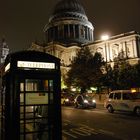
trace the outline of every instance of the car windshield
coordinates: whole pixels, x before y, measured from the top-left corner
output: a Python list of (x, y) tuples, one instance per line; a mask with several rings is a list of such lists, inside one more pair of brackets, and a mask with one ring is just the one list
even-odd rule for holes
[(85, 98), (84, 99), (88, 100), (92, 100), (92, 97), (91, 97), (87, 95), (83, 97)]
[(131, 94), (133, 99), (140, 99), (140, 92), (136, 92)]

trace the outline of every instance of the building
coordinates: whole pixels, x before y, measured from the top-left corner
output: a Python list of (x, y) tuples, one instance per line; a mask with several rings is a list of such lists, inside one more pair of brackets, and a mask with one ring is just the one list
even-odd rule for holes
[(61, 1), (57, 3), (52, 14), (49, 19), (49, 21), (46, 25), (44, 29), (45, 34), (47, 43), (54, 42), (60, 42), (66, 45), (69, 44), (74, 43), (83, 44), (88, 43), (93, 41), (93, 33), (94, 29), (92, 23), (89, 22), (84, 9), (78, 0), (61, 0)]
[(9, 51), (9, 48), (4, 38), (3, 38), (1, 43), (0, 41), (0, 90), (1, 88), (1, 83), (2, 85), (1, 81), (2, 71), (2, 67), (7, 55), (8, 55)]
[(5, 59), (9, 52), (9, 48), (4, 38), (3, 38), (1, 43), (0, 44), (0, 64), (3, 64), (5, 60)]
[(62, 0), (57, 3), (51, 16), (48, 22), (45, 26), (44, 31), (46, 39), (46, 45), (42, 46), (34, 43), (33, 42), (31, 47), (29, 48), (30, 50), (43, 51), (47, 53), (51, 54), (61, 59), (61, 65), (62, 77), (66, 75), (65, 74), (68, 70), (71, 63), (71, 62), (76, 55), (78, 50), (82, 47), (89, 47), (93, 54), (96, 52), (100, 52), (105, 62), (109, 63), (113, 66), (114, 59), (119, 56), (121, 57), (125, 57), (130, 63), (131, 64), (136, 64), (139, 60), (140, 62), (140, 34), (135, 31), (127, 32), (129, 33), (124, 33), (114, 36), (111, 37), (107, 40), (99, 40), (95, 41), (93, 33), (94, 33), (94, 28), (92, 24), (88, 19), (85, 12), (83, 7), (78, 0)]
[(98, 52), (100, 52), (102, 55), (104, 59), (104, 61), (113, 65), (115, 58), (117, 58), (118, 57), (123, 59), (123, 58), (127, 59), (128, 62), (132, 65), (138, 63), (140, 60), (140, 35), (139, 33), (135, 31), (131, 31), (131, 32), (124, 33), (114, 36), (111, 37), (107, 40), (101, 40), (95, 41), (92, 43), (84, 45), (87, 47), (88, 46), (93, 53)]

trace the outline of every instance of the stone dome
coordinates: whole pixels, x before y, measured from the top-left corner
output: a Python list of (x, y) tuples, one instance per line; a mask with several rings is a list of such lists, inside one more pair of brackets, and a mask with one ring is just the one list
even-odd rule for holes
[(56, 14), (65, 12), (69, 11), (70, 12), (75, 12), (80, 13), (85, 15), (85, 11), (83, 7), (78, 0), (62, 0), (56, 4), (53, 14), (55, 15)]
[(67, 45), (73, 43), (84, 44), (93, 41), (93, 32), (94, 28), (92, 24), (92, 23), (89, 22), (84, 9), (80, 2), (77, 0), (60, 0), (55, 6), (51, 16), (50, 15), (49, 21), (46, 25), (44, 29), (44, 31), (46, 35), (46, 42), (48, 43), (56, 41), (56, 42), (60, 42)]
[(55, 20), (59, 20), (61, 18), (78, 18), (80, 20), (87, 20), (87, 15), (86, 17), (85, 11), (83, 7), (78, 0), (62, 0), (58, 2), (54, 8), (54, 10), (50, 18), (49, 19), (50, 22)]

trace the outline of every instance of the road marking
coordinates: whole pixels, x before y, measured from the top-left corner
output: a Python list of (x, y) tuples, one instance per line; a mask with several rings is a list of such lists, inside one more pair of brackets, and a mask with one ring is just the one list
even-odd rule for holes
[(62, 125), (65, 126), (67, 126), (69, 124), (65, 122), (64, 121)]
[(100, 133), (105, 134), (113, 136), (116, 135), (114, 133), (106, 130), (100, 129), (99, 128), (99, 132), (102, 132)]
[(67, 126), (67, 125), (71, 124), (71, 121), (67, 120), (64, 120), (62, 123), (63, 126)]
[(98, 134), (97, 130), (95, 130), (95, 129), (83, 124), (78, 124), (81, 126), (83, 126), (79, 128), (86, 129), (86, 131), (88, 131), (93, 134)]
[(70, 129), (70, 131), (76, 134), (83, 136), (88, 136), (92, 134), (85, 132), (82, 130), (82, 131), (78, 128), (73, 128), (75, 129)]
[(76, 136), (72, 134), (71, 134), (65, 130), (62, 130), (62, 133), (67, 135), (73, 138), (77, 139), (77, 136)]
[(93, 134), (95, 135), (99, 133), (94, 131), (96, 130), (95, 129), (88, 127), (84, 128), (86, 127), (80, 127), (79, 129), (84, 131), (88, 133), (90, 133), (90, 135)]

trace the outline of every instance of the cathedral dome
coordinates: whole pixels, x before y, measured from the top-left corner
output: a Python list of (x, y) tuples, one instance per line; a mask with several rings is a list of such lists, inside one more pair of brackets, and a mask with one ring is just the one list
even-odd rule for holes
[(80, 20), (87, 20), (87, 15), (86, 17), (85, 11), (83, 7), (78, 0), (63, 0), (59, 1), (56, 5), (52, 14), (52, 15), (49, 20), (50, 22), (56, 20), (60, 20), (60, 18), (78, 18)]
[(46, 35), (47, 44), (48, 43), (54, 41), (60, 42), (64, 44), (76, 43), (81, 44), (87, 43), (93, 41), (93, 31), (94, 29), (92, 23), (89, 22), (84, 9), (79, 0), (60, 0), (56, 5), (53, 10), (52, 14), (49, 19), (49, 23), (45, 25), (44, 31)]
[(70, 12), (75, 12), (80, 13), (85, 15), (85, 13), (84, 9), (81, 4), (80, 4), (78, 0), (62, 0), (55, 6), (54, 13), (52, 14), (56, 14), (65, 12), (69, 11)]

